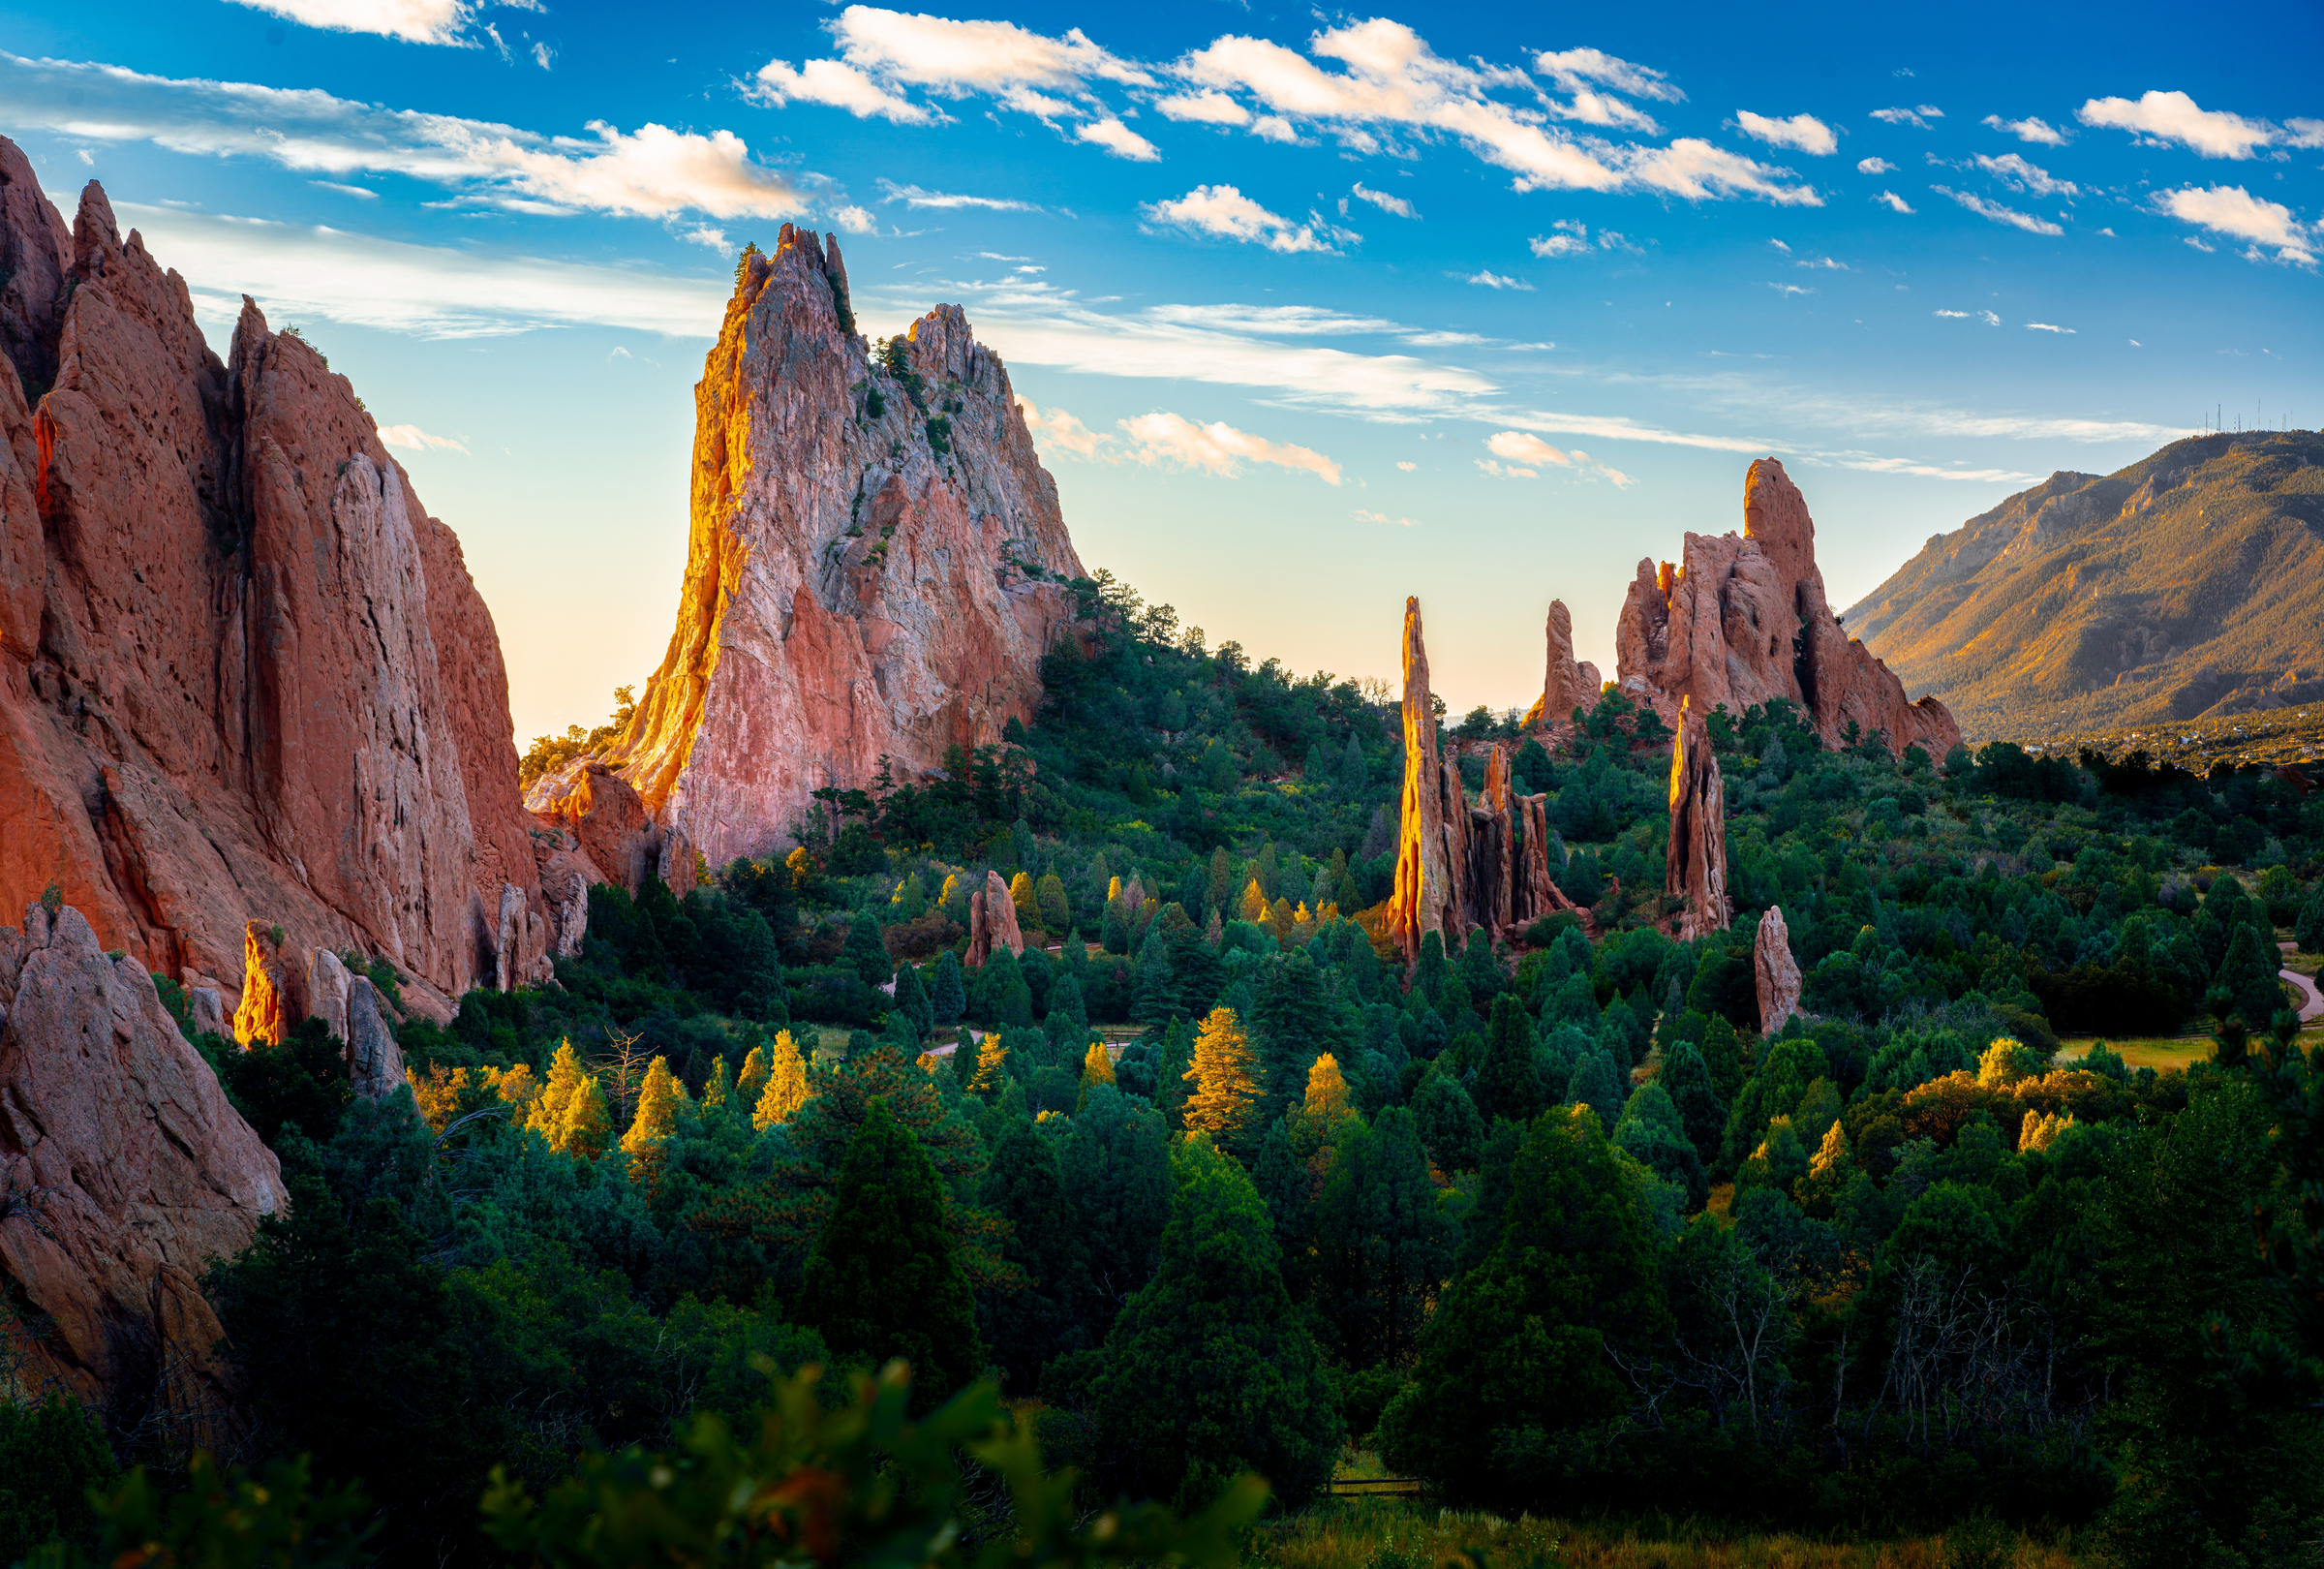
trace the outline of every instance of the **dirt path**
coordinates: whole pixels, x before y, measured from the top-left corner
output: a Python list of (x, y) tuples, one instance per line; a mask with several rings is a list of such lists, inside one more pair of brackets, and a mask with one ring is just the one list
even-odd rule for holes
[[(2299, 1011), (2299, 1018), (2305, 1023), (2324, 1016), (2324, 993), (2320, 993), (2314, 980), (2295, 970), (2285, 969), (2278, 971), (2279, 979), (2304, 993), (2308, 1000)], [(2287, 952), (2295, 951), (2295, 943), (2284, 941), (2278, 944), (2280, 950)]]

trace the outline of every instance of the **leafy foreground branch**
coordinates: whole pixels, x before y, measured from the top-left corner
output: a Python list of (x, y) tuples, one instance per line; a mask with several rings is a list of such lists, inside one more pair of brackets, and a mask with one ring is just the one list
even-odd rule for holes
[[(991, 1382), (975, 1384), (919, 1422), (909, 1421), (910, 1370), (898, 1360), (857, 1385), (851, 1402), (828, 1410), (819, 1399), (820, 1367), (773, 1380), (773, 1400), (739, 1431), (715, 1412), (693, 1417), (672, 1450), (593, 1454), (538, 1500), (498, 1469), (483, 1500), (484, 1533), (518, 1561), (561, 1569), (648, 1569), (653, 1566), (850, 1565), (850, 1569), (998, 1569), (1002, 1564), (1059, 1569), (1128, 1563), (1231, 1569), (1269, 1494), (1260, 1478), (1240, 1477), (1205, 1513), (1183, 1522), (1160, 1504), (1124, 1505), (1085, 1519), (1073, 1507), (1074, 1473), (1046, 1473), (1033, 1433), (1011, 1419)], [(28, 1559), (28, 1569), (187, 1569), (335, 1568), (370, 1563), (366, 1503), (350, 1488), (310, 1494), (304, 1462), (271, 1467), (262, 1480), (225, 1475), (203, 1455), (187, 1492), (163, 1500), (138, 1469), (116, 1492), (95, 1500), (105, 1523), (95, 1555), (54, 1546)]]

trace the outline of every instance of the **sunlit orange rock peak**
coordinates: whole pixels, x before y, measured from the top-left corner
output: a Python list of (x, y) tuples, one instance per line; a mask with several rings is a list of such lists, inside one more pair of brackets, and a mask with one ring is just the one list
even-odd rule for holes
[(977, 342), (958, 306), (940, 306), (912, 324), (896, 371), (883, 364), (888, 347), (857, 334), (839, 243), (785, 224), (774, 254), (748, 253), (698, 388), (688, 558), (671, 641), (627, 732), (604, 757), (633, 787), (669, 844), (715, 865), (785, 847), (818, 787), (864, 785), (887, 756), (899, 782), (941, 769), (948, 748), (995, 742), (1011, 718), (1031, 721), (1041, 658), (1073, 614), (1067, 581), (1082, 573), (1050, 476), (1040, 464), (1000, 358)]

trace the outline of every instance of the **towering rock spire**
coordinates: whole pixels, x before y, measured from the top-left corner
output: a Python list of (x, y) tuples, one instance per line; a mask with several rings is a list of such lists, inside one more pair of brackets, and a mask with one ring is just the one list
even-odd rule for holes
[(1763, 1035), (1774, 1035), (1796, 1010), (1801, 993), (1801, 972), (1788, 941), (1788, 927), (1780, 907), (1770, 907), (1761, 917), (1755, 938), (1755, 979)]
[(1405, 760), (1394, 885), (1388, 911), (1388, 927), (1408, 967), (1417, 961), (1422, 941), (1428, 932), (1446, 933), (1448, 942), (1459, 933), (1458, 889), (1448, 843), (1444, 790), (1445, 765), (1439, 754), (1422, 620), (1417, 598), (1408, 598), (1403, 629), (1402, 659), (1405, 686), (1402, 713)]
[(1688, 941), (1730, 925), (1727, 881), (1723, 783), (1702, 715), (1690, 704), (1682, 704), (1680, 734), (1673, 746), (1669, 783), (1669, 826), (1666, 891), (1683, 901), (1677, 916), (1678, 936)]
[(1546, 666), (1544, 692), (1526, 716), (1525, 724), (1529, 730), (1571, 722), (1574, 709), (1592, 710), (1599, 700), (1603, 684), (1597, 666), (1575, 659), (1570, 612), (1562, 600), (1551, 600), (1546, 625)]

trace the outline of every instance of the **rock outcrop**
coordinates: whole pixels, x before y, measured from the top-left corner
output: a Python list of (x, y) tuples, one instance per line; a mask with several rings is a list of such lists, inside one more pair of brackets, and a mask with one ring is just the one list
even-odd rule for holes
[(1387, 909), (1387, 928), (1409, 969), (1428, 933), (1439, 933), (1450, 951), (1480, 927), (1497, 938), (1510, 936), (1546, 914), (1578, 910), (1556, 886), (1547, 864), (1546, 796), (1513, 794), (1509, 750), (1497, 743), (1485, 750), (1483, 789), (1477, 805), (1469, 804), (1455, 755), (1443, 754), (1439, 747), (1418, 599), (1408, 599), (1404, 624), (1404, 772), (1394, 885)]
[(1796, 1012), (1801, 993), (1801, 972), (1789, 945), (1788, 929), (1780, 907), (1771, 907), (1762, 914), (1756, 934), (1754, 958), (1758, 1000), (1763, 1034), (1772, 1035)]
[(996, 947), (1004, 947), (1021, 956), (1025, 944), (1008, 885), (995, 871), (989, 870), (984, 887), (970, 897), (970, 936), (965, 967), (972, 969), (982, 968)]
[(698, 390), (689, 553), (673, 638), (626, 732), (605, 754), (666, 835), (678, 834), (712, 866), (785, 847), (818, 787), (867, 785), (886, 759), (900, 782), (944, 768), (949, 749), (996, 742), (1010, 719), (1031, 719), (1041, 657), (1075, 612), (1067, 582), (1083, 570), (1000, 360), (974, 340), (959, 307), (941, 306), (913, 324), (907, 340), (873, 348), (857, 335), (839, 243), (785, 225), (774, 255), (748, 254)]
[(540, 777), (526, 794), (525, 806), (541, 827), (569, 834), (578, 852), (599, 876), (594, 880), (611, 880), (634, 895), (659, 869), (663, 837), (634, 788), (596, 757), (584, 756)]
[[(69, 235), (15, 145), (0, 139), (0, 900), (21, 904), (53, 884), (108, 947), (160, 973), (211, 975), (239, 1005), (249, 920), (284, 928), (286, 953), (350, 949), (389, 960), (411, 980), (406, 997), (441, 1019), (470, 985), (544, 977), (552, 935), (518, 790), (505, 676), (496, 634), (449, 529), (427, 515), (347, 381), (297, 336), (274, 333), (247, 300), (224, 362), (205, 346), (184, 281), (156, 262), (136, 231), (122, 237), (103, 190), (89, 184)], [(507, 887), (525, 904), (524, 920), (499, 919)]]
[(1726, 831), (1723, 782), (1703, 716), (1690, 705), (1683, 709), (1678, 736), (1673, 745), (1669, 781), (1666, 891), (1680, 902), (1675, 916), (1676, 935), (1686, 942), (1729, 927), (1731, 913), (1727, 888)]
[[(241, 1252), (263, 1215), (279, 1211), (286, 1197), (276, 1157), (229, 1106), (214, 1074), (181, 1035), (139, 959), (108, 959), (92, 925), (70, 905), (54, 915), (34, 903), (22, 930), (0, 929), (0, 1276), (45, 1322), (43, 1334), (27, 1334), (19, 1321), (5, 1329), (37, 1385), (50, 1381), (85, 1400), (154, 1401), (180, 1418), (220, 1417), (231, 1409), (231, 1376), (213, 1350), (222, 1330), (199, 1284), (210, 1261)], [(215, 1446), (221, 1433), (196, 1434)]]
[(1548, 610), (1546, 631), (1547, 658), (1544, 693), (1528, 713), (1524, 722), (1527, 729), (1540, 729), (1570, 723), (1576, 707), (1586, 713), (1595, 708), (1602, 694), (1603, 680), (1595, 664), (1575, 659), (1570, 610), (1562, 600), (1552, 600)]
[(1932, 696), (1909, 703), (1900, 681), (1859, 642), (1850, 640), (1831, 612), (1814, 552), (1814, 525), (1803, 498), (1774, 458), (1754, 462), (1746, 478), (1745, 532), (1714, 537), (1687, 534), (1679, 566), (1641, 560), (1615, 630), (1620, 689), (1677, 729), (1682, 703), (1706, 716), (1721, 705), (1737, 718), (1754, 705), (1780, 698), (1793, 702), (1827, 745), (1839, 746), (1852, 722), (1863, 738), (1883, 734), (1893, 753), (1917, 745), (1936, 760), (1960, 742), (1960, 732), (1944, 706)]

